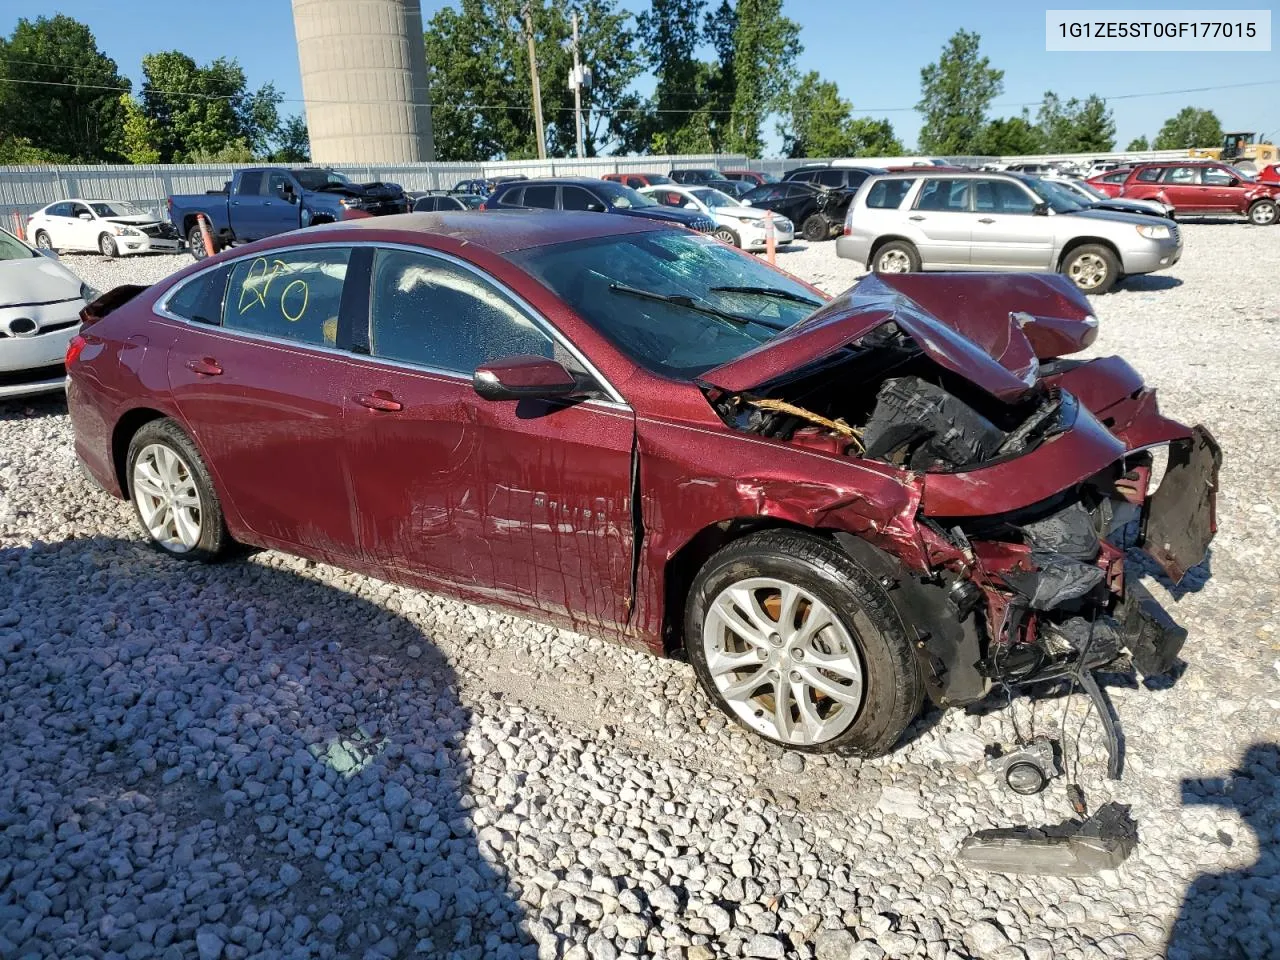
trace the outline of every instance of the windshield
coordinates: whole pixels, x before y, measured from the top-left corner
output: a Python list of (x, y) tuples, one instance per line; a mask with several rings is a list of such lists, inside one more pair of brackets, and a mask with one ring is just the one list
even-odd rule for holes
[(737, 207), (742, 205), (737, 199), (715, 188), (700, 188), (689, 191), (693, 196), (709, 208), (714, 209), (724, 207)]
[(19, 260), (39, 256), (37, 252), (24, 244), (15, 237), (2, 229), (0, 229), (0, 260)]
[(346, 176), (333, 171), (318, 169), (297, 169), (289, 171), (304, 190), (319, 190), (329, 186), (353, 186), (352, 182)]
[(88, 204), (98, 216), (104, 218), (146, 215), (146, 212), (130, 203), (122, 201), (93, 201)]
[(601, 181), (592, 185), (597, 193), (605, 198), (611, 207), (626, 209), (658, 206), (657, 202), (629, 187), (610, 181)]
[[(753, 257), (741, 255), (713, 237), (677, 230), (660, 231), (537, 247), (507, 255), (548, 287), (636, 363), (656, 374), (687, 380), (742, 355), (775, 336), (778, 328), (792, 325), (810, 313), (817, 298), (811, 290)], [(745, 319), (739, 326), (676, 303), (656, 301), (617, 291), (618, 286), (666, 297), (687, 297), (694, 304)], [(763, 289), (779, 291), (809, 301), (802, 303), (759, 292)], [(715, 291), (715, 287), (749, 288), (752, 292), (740, 289)]]
[(1051, 181), (1035, 178), (1026, 178), (1025, 182), (1055, 213), (1069, 213), (1081, 211), (1086, 207), (1082, 200), (1069, 189)]

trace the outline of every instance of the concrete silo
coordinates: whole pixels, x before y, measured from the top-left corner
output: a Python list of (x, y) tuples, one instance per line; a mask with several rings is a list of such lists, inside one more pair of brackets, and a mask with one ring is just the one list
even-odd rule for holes
[(292, 0), (292, 5), (312, 158), (320, 163), (396, 163), (434, 160), (434, 149), (428, 100), (422, 14), (419, 0)]

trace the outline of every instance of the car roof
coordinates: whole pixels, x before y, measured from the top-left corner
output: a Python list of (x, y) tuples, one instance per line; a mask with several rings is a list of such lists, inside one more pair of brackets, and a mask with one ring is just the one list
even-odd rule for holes
[(498, 185), (505, 187), (509, 184), (513, 186), (548, 185), (563, 185), (598, 186), (605, 182), (613, 182), (591, 177), (540, 177), (508, 181)]
[(475, 245), (499, 255), (519, 250), (559, 243), (680, 228), (666, 222), (638, 217), (604, 216), (593, 212), (507, 209), (488, 211), (451, 211), (391, 215), (325, 224), (308, 228), (304, 233), (286, 234), (296, 243), (306, 242), (305, 238), (324, 233), (327, 240), (406, 242), (411, 243), (419, 236), (439, 235)]

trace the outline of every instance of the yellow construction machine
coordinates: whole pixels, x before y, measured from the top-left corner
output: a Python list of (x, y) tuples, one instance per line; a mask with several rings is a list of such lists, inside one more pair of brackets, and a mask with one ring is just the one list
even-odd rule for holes
[(1260, 169), (1278, 161), (1278, 147), (1254, 132), (1231, 132), (1224, 135), (1222, 146), (1213, 148), (1198, 148), (1188, 151), (1194, 157), (1217, 159), (1234, 166), (1242, 172), (1251, 176), (1257, 173)]

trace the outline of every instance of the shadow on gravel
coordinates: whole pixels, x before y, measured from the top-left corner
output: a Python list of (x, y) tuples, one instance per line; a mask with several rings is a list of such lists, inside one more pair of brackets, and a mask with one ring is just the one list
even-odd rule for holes
[[(1167, 947), (1167, 960), (1252, 960), (1280, 957), (1280, 837), (1280, 744), (1258, 742), (1247, 749), (1239, 766), (1226, 778), (1183, 780), (1182, 804), (1234, 808), (1257, 838), (1258, 856), (1254, 864), (1239, 870), (1201, 874), (1189, 886)], [(1194, 848), (1211, 844), (1234, 845), (1231, 836), (1219, 830), (1216, 836), (1191, 836), (1187, 859), (1195, 860)]]
[(0, 421), (19, 420), (40, 417), (62, 416), (68, 413), (66, 395), (60, 392), (21, 398), (0, 400)]
[(1129, 275), (1118, 284), (1119, 288), (1126, 291), (1143, 292), (1163, 291), (1181, 286), (1184, 282), (1178, 277), (1161, 274)]
[[(246, 957), (464, 958), (532, 956), (534, 948), (520, 928), (521, 914), (494, 851), (503, 841), (493, 825), (475, 831), (469, 757), (494, 749), (470, 727), (450, 666), (415, 626), (389, 611), (307, 576), (253, 561), (201, 567), (164, 556), (138, 542), (95, 538), (0, 551), (0, 957), (94, 957), (241, 960)], [(499, 796), (498, 816), (518, 803), (522, 776), (512, 771), (485, 792)]]

